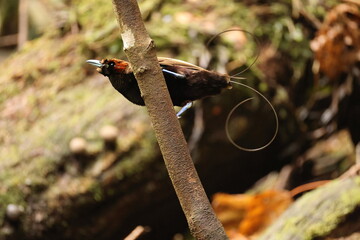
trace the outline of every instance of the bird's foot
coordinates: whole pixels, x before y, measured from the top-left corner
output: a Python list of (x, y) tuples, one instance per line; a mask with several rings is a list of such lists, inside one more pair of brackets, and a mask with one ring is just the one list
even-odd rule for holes
[(193, 103), (192, 102), (188, 102), (187, 104), (182, 107), (176, 115), (178, 118), (181, 118), (181, 116), (184, 112), (190, 108), (191, 108)]

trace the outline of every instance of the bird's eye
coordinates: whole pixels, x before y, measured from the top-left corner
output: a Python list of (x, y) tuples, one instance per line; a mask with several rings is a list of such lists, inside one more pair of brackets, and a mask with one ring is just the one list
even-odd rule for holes
[(110, 62), (108, 65), (110, 66), (108, 67), (114, 67), (115, 65), (115, 63), (114, 62)]

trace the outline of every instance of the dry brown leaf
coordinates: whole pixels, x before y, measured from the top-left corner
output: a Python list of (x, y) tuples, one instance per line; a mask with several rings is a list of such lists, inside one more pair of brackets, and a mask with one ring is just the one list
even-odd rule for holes
[(236, 194), (236, 195), (220, 193), (214, 195), (212, 204), (216, 214), (224, 226), (226, 232), (230, 239), (247, 239), (247, 237), (259, 234), (262, 231), (268, 226), (292, 203), (292, 199), (288, 191), (268, 190), (261, 193), (253, 195), (247, 194)]
[(332, 80), (336, 79), (340, 74), (349, 71), (356, 62), (360, 60), (360, 13), (358, 7), (353, 4), (340, 4), (331, 10), (326, 17), (324, 22), (315, 37), (310, 44), (311, 48), (315, 53), (315, 58), (319, 65), (319, 70), (329, 77)]

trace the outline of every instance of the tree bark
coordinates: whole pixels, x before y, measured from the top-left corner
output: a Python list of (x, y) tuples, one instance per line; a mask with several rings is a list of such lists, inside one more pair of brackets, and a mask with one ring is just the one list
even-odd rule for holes
[(190, 230), (194, 237), (200, 240), (219, 239), (227, 239), (224, 229), (214, 213), (196, 171), (193, 163), (183, 134), (178, 120), (175, 114), (170, 96), (167, 89), (163, 75), (157, 60), (155, 46), (152, 40), (149, 36), (145, 28), (138, 5), (136, 0), (113, 0), (114, 5), (121, 31), (121, 36), (124, 43), (124, 49), (136, 78), (151, 119), (160, 148), (170, 177), (183, 210), (187, 219)]

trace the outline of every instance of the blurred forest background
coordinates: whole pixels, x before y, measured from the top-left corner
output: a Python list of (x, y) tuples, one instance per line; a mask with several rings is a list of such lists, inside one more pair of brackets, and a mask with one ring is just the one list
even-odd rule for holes
[[(274, 106), (278, 114), (280, 123), (278, 135), (270, 146), (263, 150), (255, 152), (240, 151), (230, 143), (225, 134), (225, 121), (232, 108), (247, 97), (256, 97), (236, 110), (229, 121), (231, 136), (237, 144), (249, 148), (257, 148), (267, 143), (275, 132), (275, 120), (269, 105), (253, 92), (238, 86), (219, 95), (198, 101), (180, 120), (199, 175), (218, 215), (231, 239), (360, 239), (360, 179), (357, 175), (355, 149), (360, 139), (360, 4), (358, 0), (276, 0), (221, 0), (140, 0), (139, 3), (147, 29), (156, 44), (159, 56), (171, 57), (224, 73), (235, 74), (256, 62), (240, 76), (246, 78), (240, 81), (262, 92)], [(107, 78), (97, 73), (85, 60), (112, 57), (124, 59), (123, 47), (111, 1), (79, 0), (0, 0), (0, 239), (123, 239), (137, 226), (146, 226), (142, 239), (192, 239), (187, 232), (187, 225), (164, 166), (145, 108), (133, 105), (113, 89)], [(208, 40), (221, 31), (234, 28), (247, 30), (256, 37), (237, 31), (225, 33), (207, 45)], [(317, 189), (299, 197), (305, 191), (316, 187)], [(326, 184), (319, 180), (332, 180)]]

